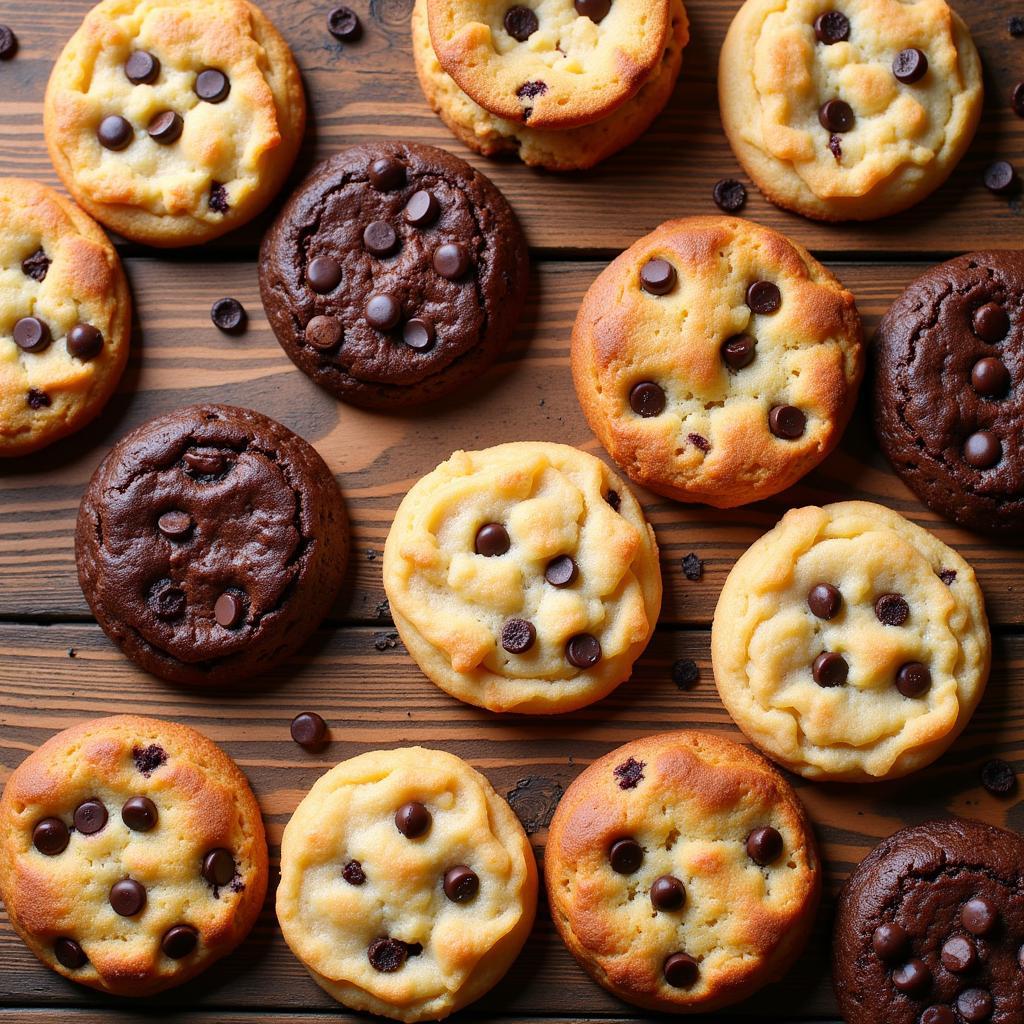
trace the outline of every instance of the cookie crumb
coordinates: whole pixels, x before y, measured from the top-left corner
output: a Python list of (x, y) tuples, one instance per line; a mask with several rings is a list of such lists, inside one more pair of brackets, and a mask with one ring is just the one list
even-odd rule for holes
[(365, 550), (365, 555), (368, 561), (372, 562), (376, 560), (378, 556), (378, 552), (374, 548), (369, 548)]
[(386, 633), (379, 633), (374, 636), (374, 646), (376, 650), (381, 652), (394, 649), (398, 646), (399, 637), (397, 632), (390, 632)]
[(699, 680), (699, 670), (695, 661), (691, 659), (677, 659), (672, 666), (672, 679), (676, 686), (683, 691), (691, 689)]
[(644, 779), (643, 770), (646, 762), (640, 762), (631, 757), (613, 769), (613, 773), (617, 778), (619, 787), (624, 790), (633, 789)]
[(993, 759), (986, 762), (981, 769), (981, 780), (984, 787), (990, 794), (998, 796), (1008, 796), (1017, 788), (1017, 774), (1009, 763), (1001, 759)]
[(1024, 17), (1020, 16), (1011, 16), (1008, 20), (1008, 30), (1011, 37), (1018, 38), (1024, 37)]
[(376, 618), (381, 619), (387, 619), (391, 617), (389, 601), (386, 597), (376, 605), (375, 612)]
[(703, 573), (703, 561), (695, 553), (691, 552), (684, 557), (681, 562), (683, 572), (687, 580), (694, 581), (701, 581)]

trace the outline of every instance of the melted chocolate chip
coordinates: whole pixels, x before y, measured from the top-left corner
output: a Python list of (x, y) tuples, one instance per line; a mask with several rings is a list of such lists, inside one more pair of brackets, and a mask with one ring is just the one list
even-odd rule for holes
[(892, 71), (897, 80), (904, 84), (912, 84), (924, 77), (928, 69), (928, 61), (926, 56), (920, 49), (914, 48), (901, 49), (892, 62)]
[(746, 189), (742, 182), (735, 179), (721, 179), (713, 186), (713, 200), (719, 208), (728, 213), (736, 213), (744, 207), (747, 199)]
[(183, 131), (184, 123), (183, 118), (177, 112), (166, 110), (155, 115), (150, 121), (147, 127), (148, 134), (154, 141), (162, 145), (171, 145), (180, 138)]
[(999, 911), (995, 904), (990, 900), (984, 897), (977, 897), (967, 901), (962, 909), (960, 917), (962, 925), (973, 935), (982, 936), (989, 934), (994, 930), (999, 920)]
[(400, 187), (406, 182), (406, 171), (404, 165), (392, 157), (380, 157), (372, 162), (367, 171), (369, 182), (377, 191), (390, 191)]
[(822, 582), (815, 585), (810, 591), (807, 599), (809, 608), (815, 616), (824, 620), (831, 620), (837, 615), (842, 605), (842, 594), (834, 585)]
[(138, 50), (131, 53), (124, 65), (124, 72), (129, 81), (134, 85), (153, 84), (160, 74), (161, 66), (159, 59), (149, 52), (142, 50)]
[(586, 670), (596, 665), (601, 659), (602, 653), (599, 640), (590, 633), (581, 633), (570, 638), (565, 647), (565, 655), (570, 664), (579, 669)]
[(504, 650), (512, 654), (523, 654), (532, 648), (536, 640), (536, 629), (529, 621), (518, 618), (508, 619), (503, 625), (501, 632), (501, 643)]
[(642, 290), (652, 295), (663, 296), (673, 290), (677, 281), (677, 273), (673, 265), (664, 259), (654, 258), (647, 261), (641, 269), (640, 274), (640, 283)]
[(329, 33), (339, 40), (351, 42), (358, 40), (362, 34), (362, 25), (355, 11), (346, 6), (339, 6), (330, 11), (327, 18), (327, 25)]
[(92, 835), (101, 831), (108, 822), (108, 814), (106, 808), (100, 800), (94, 798), (83, 802), (76, 809), (73, 816), (74, 826), (77, 831), (83, 835)]
[(56, 817), (48, 817), (40, 820), (33, 829), (32, 840), (34, 847), (41, 853), (47, 856), (56, 856), (63, 852), (68, 846), (70, 839), (69, 829), (61, 819)]
[(574, 560), (569, 555), (561, 555), (553, 559), (547, 564), (544, 574), (545, 580), (553, 586), (560, 588), (571, 585), (578, 577), (578, 569)]
[(143, 796), (135, 796), (126, 801), (122, 807), (121, 814), (122, 820), (131, 830), (139, 832), (147, 832), (152, 830), (158, 822), (158, 809), (152, 800)]
[(145, 747), (132, 747), (132, 757), (137, 771), (147, 778), (156, 770), (167, 763), (167, 752), (157, 744), (151, 744)]
[(190, 473), (198, 477), (210, 477), (217, 476), (224, 472), (226, 467), (226, 461), (222, 455), (213, 451), (192, 450), (185, 453), (182, 459)]
[(137, 915), (145, 908), (147, 900), (146, 890), (142, 884), (131, 878), (124, 878), (113, 884), (109, 892), (109, 902), (114, 911), (121, 916), (130, 917)]
[(184, 614), (187, 603), (185, 594), (179, 587), (175, 586), (168, 580), (162, 580), (154, 588), (150, 596), (150, 605), (158, 619), (165, 621), (173, 621), (180, 618)]
[(422, 317), (409, 319), (404, 325), (402, 331), (404, 343), (415, 351), (426, 351), (433, 347), (436, 339), (436, 332), (433, 322), (429, 319)]
[(630, 392), (629, 401), (632, 410), (638, 415), (644, 418), (651, 418), (659, 415), (664, 411), (666, 403), (665, 391), (657, 383), (645, 381), (635, 385)]
[(848, 664), (842, 656), (833, 652), (823, 652), (816, 657), (812, 666), (812, 674), (815, 681), (820, 687), (829, 688), (844, 685), (847, 680), (849, 668)]
[(769, 429), (774, 436), (786, 440), (795, 440), (802, 436), (806, 428), (806, 417), (802, 410), (790, 405), (781, 405), (771, 408), (768, 419)]
[(663, 976), (669, 985), (676, 988), (690, 988), (695, 984), (699, 976), (699, 964), (694, 958), (685, 953), (678, 952), (668, 956), (663, 965)]
[(781, 856), (784, 846), (783, 839), (778, 830), (770, 826), (762, 826), (751, 831), (746, 840), (746, 851), (749, 857), (758, 865), (765, 866), (774, 862)]
[(400, 969), (405, 963), (409, 956), (418, 956), (422, 951), (422, 946), (418, 943), (408, 943), (392, 938), (378, 938), (371, 943), (368, 949), (368, 958), (374, 969), (384, 973), (391, 973)]
[(510, 538), (505, 528), (500, 524), (492, 522), (481, 526), (476, 533), (474, 545), (475, 553), (487, 557), (494, 557), (504, 555), (510, 548)]
[(734, 336), (726, 340), (722, 345), (720, 351), (723, 360), (730, 370), (737, 371), (749, 365), (755, 359), (756, 342), (754, 338), (749, 335), (744, 334)]
[(401, 303), (397, 297), (388, 293), (377, 293), (370, 296), (367, 301), (364, 312), (368, 324), (375, 329), (384, 332), (395, 328), (401, 319)]
[(233, 856), (230, 851), (224, 848), (215, 848), (204, 855), (201, 865), (201, 875), (208, 883), (216, 888), (226, 886), (232, 881), (236, 874), (236, 866)]
[(104, 343), (103, 335), (97, 328), (90, 324), (78, 323), (71, 328), (66, 339), (66, 346), (69, 354), (83, 362), (87, 362), (99, 355), (102, 350)]
[(903, 665), (898, 671), (896, 679), (896, 686), (900, 693), (909, 698), (920, 697), (930, 689), (931, 683), (931, 677), (929, 669), (920, 662), (912, 662)]
[(503, 21), (506, 32), (514, 39), (520, 42), (526, 41), (540, 26), (534, 10), (524, 6), (516, 5), (506, 11)]
[(880, 596), (875, 602), (874, 609), (876, 616), (881, 623), (890, 626), (898, 627), (904, 625), (910, 614), (909, 606), (906, 601), (901, 595), (893, 593), (887, 593)]
[(753, 282), (748, 288), (746, 295), (746, 304), (755, 314), (770, 315), (778, 311), (781, 305), (781, 292), (777, 285), (772, 282), (762, 280)]
[(443, 878), (443, 889), (447, 898), (453, 902), (460, 903), (468, 902), (477, 894), (479, 887), (479, 879), (475, 872), (465, 865), (458, 865), (447, 870)]
[(417, 801), (412, 801), (403, 805), (396, 811), (394, 819), (397, 828), (402, 834), (411, 839), (417, 838), (425, 834), (432, 824), (432, 816), (425, 806)]
[(902, 959), (909, 948), (910, 942), (909, 936), (903, 927), (895, 923), (883, 923), (876, 928), (872, 936), (872, 946), (876, 954), (885, 962), (895, 962)]
[(351, 885), (356, 886), (360, 886), (364, 884), (366, 880), (366, 876), (361, 864), (358, 860), (350, 860), (343, 866), (342, 875), (345, 881)]
[(290, 724), (290, 735), (294, 742), (305, 748), (315, 749), (320, 747), (326, 742), (328, 729), (326, 722), (320, 715), (314, 712), (305, 712), (295, 715)]
[(38, 282), (45, 280), (47, 273), (52, 261), (46, 255), (41, 248), (23, 260), (21, 264), (23, 273), (27, 276)]
[(194, 952), (198, 945), (199, 933), (194, 927), (186, 924), (179, 924), (171, 927), (164, 935), (161, 941), (161, 950), (167, 957), (177, 960), (184, 958)]
[(619, 493), (613, 490), (609, 490), (605, 496), (606, 503), (616, 512), (619, 512), (621, 505), (621, 499)]
[(234, 334), (242, 333), (245, 329), (247, 324), (247, 315), (245, 309), (237, 299), (230, 297), (224, 297), (213, 303), (210, 314), (211, 320), (216, 327), (225, 333)]
[(212, 104), (216, 104), (224, 101), (230, 93), (230, 82), (227, 76), (220, 70), (211, 68), (206, 68), (197, 75), (195, 82), (194, 90), (199, 99)]
[(848, 40), (850, 33), (850, 22), (846, 15), (834, 10), (823, 13), (817, 17), (814, 23), (814, 29), (817, 40), (826, 45), (831, 45)]
[(998, 304), (994, 302), (989, 302), (976, 309), (972, 317), (972, 328), (975, 334), (983, 341), (993, 344), (1003, 339), (1009, 331), (1010, 327), (1009, 317), (1005, 310)]
[(58, 962), (68, 970), (75, 970), (84, 966), (88, 961), (83, 949), (78, 942), (66, 937), (59, 937), (54, 944), (54, 954)]
[(522, 98), (531, 99), (544, 94), (547, 92), (547, 85), (541, 81), (529, 81), (522, 84), (516, 91), (517, 97)]
[(645, 764), (630, 756), (626, 761), (614, 768), (613, 773), (617, 780), (619, 787), (624, 790), (636, 788), (644, 778), (643, 771)]
[(617, 873), (626, 875), (634, 873), (638, 870), (643, 862), (644, 854), (642, 847), (633, 838), (622, 838), (613, 843), (609, 851), (609, 862), (613, 870)]
[(942, 947), (940, 957), (942, 965), (949, 971), (953, 973), (964, 973), (972, 969), (977, 962), (977, 951), (974, 943), (969, 939), (963, 936), (954, 936), (946, 940)]
[(30, 408), (36, 410), (51, 406), (51, 400), (49, 396), (46, 392), (34, 388), (30, 388), (27, 393), (27, 403)]
[(848, 132), (853, 128), (855, 119), (853, 111), (847, 102), (837, 99), (832, 99), (823, 104), (819, 110), (819, 122), (829, 133), (840, 134)]
[(134, 138), (134, 132), (130, 123), (124, 118), (118, 115), (108, 115), (101, 120), (97, 130), (97, 137), (101, 145), (108, 150), (120, 151), (126, 148)]
[(892, 974), (893, 985), (902, 993), (918, 993), (930, 986), (932, 979), (931, 971), (923, 961), (915, 958), (903, 964), (895, 969)]
[(427, 227), (436, 221), (440, 211), (440, 205), (433, 193), (420, 189), (411, 196), (403, 212), (403, 216), (406, 222), (412, 226), (419, 228)]
[(684, 906), (686, 899), (686, 892), (684, 884), (676, 877), (669, 875), (662, 875), (653, 882), (650, 891), (651, 903), (656, 910), (668, 912), (679, 910)]
[(327, 315), (317, 315), (312, 318), (306, 326), (304, 333), (305, 341), (320, 351), (329, 351), (337, 347), (343, 341), (343, 328), (341, 323), (337, 318)]

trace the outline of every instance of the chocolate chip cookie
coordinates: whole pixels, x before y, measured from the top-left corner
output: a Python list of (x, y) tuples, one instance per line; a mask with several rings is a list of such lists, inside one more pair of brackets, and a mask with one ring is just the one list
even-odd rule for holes
[(842, 889), (835, 926), (832, 978), (841, 1010), (847, 1024), (973, 1024), (1014, 1024), (1024, 1018), (1024, 848), (1022, 836), (972, 820), (955, 819), (931, 821), (902, 830), (884, 841), (857, 867)]
[(147, 422), (120, 441), (95, 472), (80, 506), (76, 540), (78, 572), (83, 592), (101, 627), (126, 655), (156, 676), (186, 684), (228, 684), (256, 676), (293, 654), (315, 630), (333, 602), (343, 578), (348, 548), (348, 528), (341, 496), (332, 474), (312, 446), (278, 423), (249, 409), (197, 404)]
[(551, 823), (544, 864), (551, 916), (568, 948), (595, 980), (620, 998), (647, 1009), (671, 1012), (708, 1012), (735, 1003), (782, 976), (801, 953), (814, 920), (821, 888), (821, 870), (811, 825), (798, 798), (783, 777), (758, 754), (719, 735), (677, 731), (633, 741), (594, 762), (567, 788)]
[(102, 0), (87, 15), (53, 67), (45, 99), (44, 128), (51, 159), (63, 183), (82, 206), (106, 226), (135, 241), (158, 246), (180, 246), (202, 243), (248, 221), (268, 204), (287, 177), (302, 140), (307, 110), (300, 75), (286, 42), (258, 7), (247, 0)]
[(458, 452), (414, 485), (402, 502), (389, 533), (384, 552), (384, 582), (394, 621), (410, 654), (432, 682), (459, 699), (497, 712), (552, 713), (577, 709), (598, 700), (626, 679), (653, 633), (661, 603), (662, 585), (655, 536), (634, 496), (600, 459), (577, 449), (551, 442), (516, 442), (477, 452)]
[(268, 319), (286, 353), (307, 375), (345, 401), (372, 408), (396, 408), (435, 399), (478, 379), (503, 349), (521, 313), (528, 281), (528, 256), (525, 241), (513, 211), (493, 184), (463, 161), (437, 148), (410, 143), (385, 142), (352, 146), (318, 166), (294, 194), (263, 241), (260, 263), (261, 292)]
[(1017, 537), (1024, 526), (1024, 460), (1019, 449), (1024, 410), (1024, 251), (994, 251), (968, 254), (930, 269), (907, 288), (881, 321), (876, 338), (875, 408), (878, 440), (899, 476), (930, 508), (970, 528)]
[(283, 833), (277, 915), (287, 943), (318, 984), (345, 1006), (407, 1022), (440, 1019), (479, 998), (508, 971), (532, 928), (537, 902), (537, 871), (530, 844), (516, 816), (483, 776), (461, 759), (442, 751), (414, 747), (366, 753), (340, 764), (320, 778), (298, 806)]
[(231, 759), (205, 736), (186, 726), (125, 715), (83, 722), (55, 736), (24, 760), (8, 779), (0, 805), (0, 892), (12, 925), (34, 954), (45, 964), (71, 980), (118, 995), (146, 996), (186, 981), (235, 948), (248, 933), (260, 912), (267, 886), (268, 854), (260, 810), (245, 778)]
[(24, 179), (0, 178), (0, 266), (3, 274), (0, 301), (0, 457), (25, 455), (74, 432), (95, 417), (115, 391), (127, 360), (131, 327), (131, 298), (118, 255), (101, 229), (83, 211), (51, 188)]

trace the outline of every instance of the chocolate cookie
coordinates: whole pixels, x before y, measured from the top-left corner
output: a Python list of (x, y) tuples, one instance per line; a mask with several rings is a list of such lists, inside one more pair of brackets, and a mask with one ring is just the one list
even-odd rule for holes
[(899, 476), (929, 507), (963, 525), (984, 531), (1017, 534), (1024, 525), (1024, 461), (1019, 444), (1024, 414), (1024, 251), (994, 251), (969, 254), (934, 267), (912, 283), (881, 320), (876, 340), (877, 361), (875, 378), (876, 424), (880, 442)]
[(327, 613), (344, 576), (349, 533), (341, 496), (330, 470), (310, 445), (278, 423), (249, 409), (197, 404), (147, 422), (119, 442), (96, 471), (82, 501), (77, 526), (76, 555), (83, 592), (101, 626), (124, 653), (153, 674), (172, 681), (193, 684), (225, 684), (257, 675), (295, 652)]
[(850, 876), (841, 894), (835, 926), (833, 976), (840, 1007), (847, 1024), (1018, 1024), (1024, 1017), (1024, 837), (972, 820), (940, 820), (906, 828), (881, 843)]
[(345, 401), (372, 408), (395, 408), (438, 398), (479, 377), (505, 346), (522, 309), (528, 280), (527, 246), (514, 214), (494, 184), (460, 159), (432, 147), (396, 141), (353, 146), (318, 166), (290, 200), (263, 241), (260, 263), (261, 292), (269, 321), (286, 353), (307, 375)]

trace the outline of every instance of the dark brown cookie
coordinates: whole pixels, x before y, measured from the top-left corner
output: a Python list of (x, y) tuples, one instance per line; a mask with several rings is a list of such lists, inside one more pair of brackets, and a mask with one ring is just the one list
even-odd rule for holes
[(528, 252), (518, 222), (503, 196), (489, 180), (460, 159), (433, 147), (397, 141), (353, 146), (318, 166), (292, 197), (263, 241), (260, 263), (261, 293), (269, 321), (286, 353), (307, 375), (345, 401), (373, 408), (396, 408), (438, 398), (477, 378), (500, 353), (521, 312), (528, 282)]
[(934, 1024), (985, 1021), (991, 1024), (1018, 1024), (1024, 1017), (1024, 987), (1021, 982), (1024, 939), (1024, 837), (976, 821), (956, 819), (929, 822), (902, 830), (880, 844), (849, 877), (840, 896), (833, 945), (833, 977), (840, 1008), (847, 1024)]
[(343, 579), (348, 549), (348, 526), (340, 492), (328, 467), (309, 444), (278, 423), (249, 409), (197, 404), (144, 423), (116, 445), (94, 474), (79, 509), (76, 542), (78, 573), (83, 592), (102, 628), (124, 653), (153, 674), (183, 684), (225, 684), (252, 677), (292, 654), (318, 625), (330, 607)]
[(883, 448), (901, 478), (930, 508), (966, 526), (990, 532), (1017, 534), (1024, 525), (1024, 460), (1019, 445), (1024, 417), (1024, 251), (994, 251), (969, 254), (932, 268), (911, 284), (883, 318), (876, 339), (875, 401), (877, 431)]

